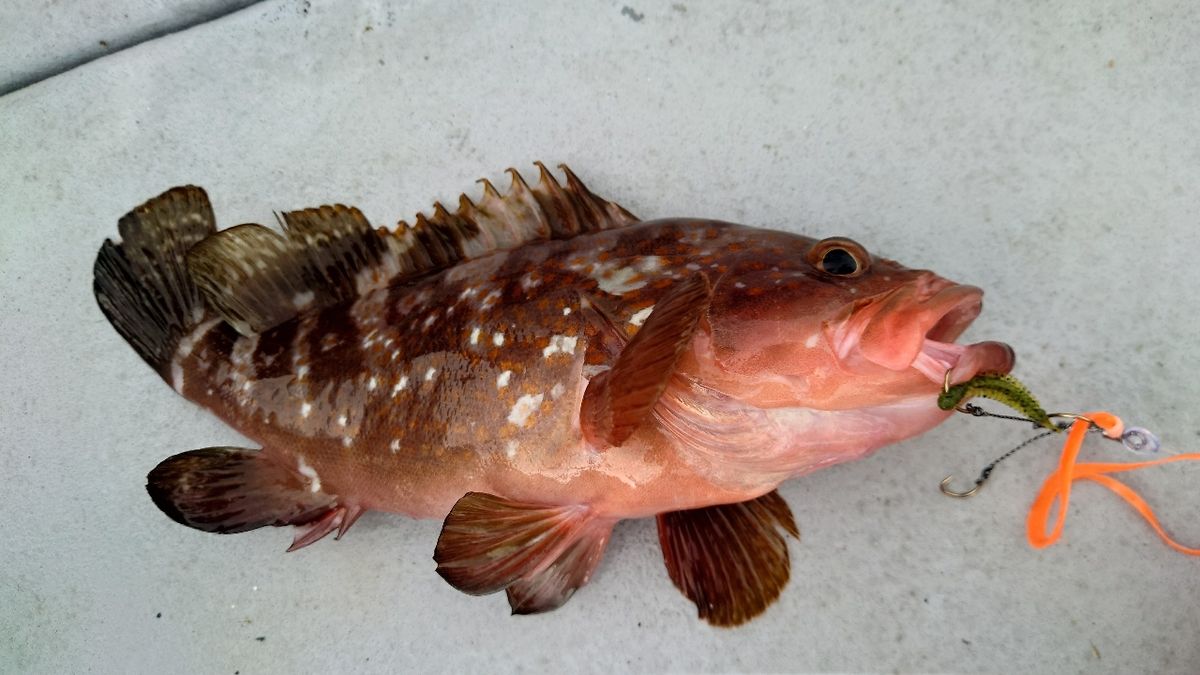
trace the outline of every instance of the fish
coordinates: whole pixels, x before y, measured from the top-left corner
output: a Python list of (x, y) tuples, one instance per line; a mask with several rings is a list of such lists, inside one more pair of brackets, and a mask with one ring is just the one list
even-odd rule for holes
[(539, 176), (532, 186), (514, 168), (505, 194), (484, 178), (481, 197), (462, 196), (453, 212), (440, 203), (391, 229), (374, 227), (357, 208), (336, 204), (282, 213), (278, 229), (250, 223), (218, 230), (207, 194), (196, 186), (173, 187), (118, 219), (119, 242), (105, 240), (94, 264), (94, 297), (113, 327), (174, 391), (216, 415), (259, 447), (205, 447), (170, 456), (148, 472), (146, 488), (153, 503), (173, 521), (210, 533), (238, 533), (269, 526), (294, 526), (293, 552), (332, 534), (338, 540), (369, 509), (443, 521), (433, 552), (437, 573), (457, 590), (476, 595), (505, 592), (514, 614), (541, 613), (561, 606), (592, 577), (618, 521), (654, 517), (667, 574), (704, 621), (716, 626), (737, 626), (761, 614), (780, 595), (791, 574), (789, 543), (800, 533), (779, 484), (921, 434), (952, 414), (936, 405), (943, 386), (1013, 369), (1014, 351), (1003, 342), (956, 343), (982, 309), (982, 290), (875, 255), (848, 237), (821, 238), (701, 218), (643, 219), (592, 192), (563, 164), (563, 180), (537, 162)]

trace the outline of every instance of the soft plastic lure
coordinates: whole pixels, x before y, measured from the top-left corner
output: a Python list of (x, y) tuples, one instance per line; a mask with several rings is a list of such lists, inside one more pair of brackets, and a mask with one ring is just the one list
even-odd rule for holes
[(942, 394), (938, 397), (938, 406), (943, 410), (957, 409), (962, 402), (975, 397), (982, 397), (997, 401), (1020, 412), (1037, 424), (1053, 431), (1060, 431), (1036, 399), (1021, 382), (1011, 375), (996, 373), (982, 373), (962, 383), (955, 385), (949, 385), (949, 370)]
[[(1045, 548), (1057, 542), (1061, 537), (1069, 506), (1071, 486), (1075, 480), (1086, 479), (1107, 487), (1123, 499), (1145, 519), (1163, 541), (1175, 551), (1200, 557), (1200, 549), (1183, 546), (1168, 535), (1147, 502), (1134, 490), (1110, 475), (1179, 461), (1200, 460), (1200, 453), (1177, 454), (1141, 462), (1117, 463), (1077, 462), (1087, 431), (1093, 428), (1100, 430), (1107, 439), (1121, 441), (1126, 448), (1138, 454), (1157, 454), (1160, 449), (1159, 441), (1152, 433), (1141, 427), (1126, 427), (1118, 416), (1102, 411), (1084, 413), (1047, 413), (1024, 385), (1011, 375), (981, 374), (961, 384), (950, 386), (947, 373), (946, 385), (938, 402), (938, 407), (976, 414), (972, 409), (960, 407), (969, 398), (979, 396), (998, 401), (1026, 415), (1030, 421), (1056, 432), (1066, 429), (1053, 423), (1054, 418), (1073, 418), (1057, 467), (1045, 480), (1031, 507), (1027, 520), (1027, 539), (1033, 548)], [(951, 476), (941, 481), (942, 492), (950, 496), (964, 497), (973, 496), (987, 479), (995, 465), (1024, 445), (1022, 444), (986, 467), (970, 491), (957, 492), (947, 489)], [(1051, 527), (1051, 512), (1057, 504), (1058, 508)]]

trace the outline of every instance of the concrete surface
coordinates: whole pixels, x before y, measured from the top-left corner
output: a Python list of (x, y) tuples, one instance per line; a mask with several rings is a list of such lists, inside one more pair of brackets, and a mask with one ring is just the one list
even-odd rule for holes
[[(1168, 550), (1119, 499), (1093, 485), (1077, 487), (1063, 542), (1033, 551), (1024, 542), (1024, 513), (1058, 450), (1042, 443), (1009, 460), (975, 500), (947, 500), (936, 489), (946, 472), (966, 478), (1029, 433), (1006, 423), (958, 418), (922, 438), (784, 486), (804, 535), (793, 551), (793, 581), (767, 615), (736, 631), (708, 628), (666, 579), (651, 522), (622, 524), (595, 579), (561, 610), (538, 617), (509, 617), (503, 597), (467, 598), (440, 581), (430, 559), (439, 524), (370, 513), (345, 540), (283, 555), (291, 533), (274, 530), (224, 538), (187, 530), (162, 517), (143, 492), (144, 473), (163, 457), (185, 449), (240, 441), (237, 434), (171, 392), (109, 327), (91, 297), (91, 266), (96, 250), (124, 211), (170, 186), (193, 181), (211, 191), (220, 223), (271, 222), (271, 211), (337, 201), (359, 204), (374, 221), (387, 224), (533, 159), (568, 162), (597, 190), (644, 216), (703, 215), (824, 235), (846, 234), (887, 255), (988, 289), (989, 306), (967, 337), (1005, 339), (1020, 353), (1018, 371), (1051, 408), (1108, 408), (1156, 431), (1177, 450), (1200, 450), (1198, 350), (1200, 267), (1200, 16), (1194, 3), (909, 3), (850, 8), (839, 2), (537, 4), (278, 0), (109, 56), (0, 99), (0, 507), (0, 671), (85, 672), (717, 671), (1194, 672), (1200, 667), (1198, 561)], [(1181, 541), (1200, 543), (1199, 469), (1183, 463), (1130, 476)], [(1122, 449), (1095, 443), (1090, 456), (1125, 462)]]
[(62, 0), (5, 0), (0, 7), (0, 94), (4, 94), (65, 71), (99, 57), (151, 39), (207, 21), (252, 4), (254, 0)]

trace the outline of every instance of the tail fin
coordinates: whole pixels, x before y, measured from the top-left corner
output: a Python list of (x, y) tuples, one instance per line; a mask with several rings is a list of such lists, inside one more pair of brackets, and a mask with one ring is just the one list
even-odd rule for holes
[(190, 248), (215, 231), (215, 222), (207, 194), (199, 187), (187, 186), (174, 188), (136, 208), (119, 220), (120, 244), (107, 239), (98, 253), (94, 267), (94, 293), (99, 306), (114, 327), (149, 365), (165, 379), (169, 379), (170, 361), (181, 338), (203, 318), (204, 305), (198, 290), (188, 273), (185, 257)]

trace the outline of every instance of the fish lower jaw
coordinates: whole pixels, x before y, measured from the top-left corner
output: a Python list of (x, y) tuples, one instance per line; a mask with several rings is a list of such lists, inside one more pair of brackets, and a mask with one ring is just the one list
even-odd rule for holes
[(947, 372), (950, 372), (950, 384), (956, 384), (970, 379), (980, 372), (994, 372), (1007, 373), (1012, 370), (1015, 360), (1015, 355), (1011, 347), (1004, 343), (991, 341), (965, 345), (938, 341), (926, 338), (912, 366), (930, 380), (940, 385), (945, 381)]

